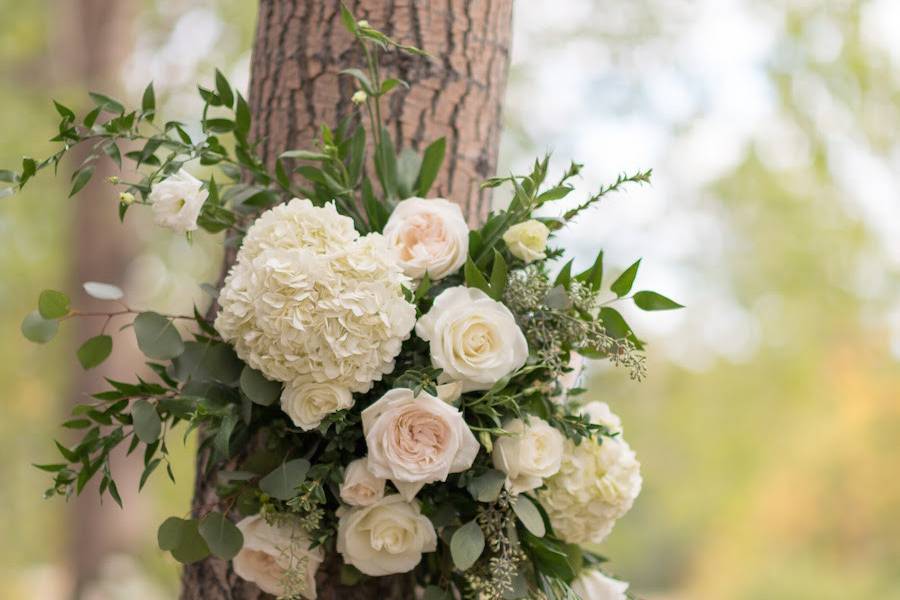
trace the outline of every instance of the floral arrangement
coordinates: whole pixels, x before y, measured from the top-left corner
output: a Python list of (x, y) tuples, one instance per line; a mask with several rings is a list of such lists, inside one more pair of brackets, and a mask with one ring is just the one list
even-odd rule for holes
[[(205, 104), (198, 132), (181, 122), (159, 122), (152, 83), (136, 111), (105, 95), (91, 94), (96, 107), (81, 118), (58, 102), (60, 151), (40, 162), (25, 157), (19, 172), (0, 171), (4, 196), (21, 188), (39, 171), (56, 166), (76, 144), (91, 150), (73, 176), (72, 195), (84, 188), (103, 156), (139, 174), (134, 182), (114, 177), (122, 219), (135, 206), (149, 206), (156, 224), (190, 237), (193, 231), (224, 232), (223, 244), (238, 248), (235, 262), (222, 283), (209, 314), (169, 315), (131, 309), (115, 285), (85, 282), (88, 295), (110, 302), (109, 312), (83, 313), (62, 292), (46, 290), (21, 326), (26, 338), (47, 343), (67, 319), (100, 317), (100, 332), (77, 349), (77, 358), (86, 370), (100, 365), (114, 350), (108, 329), (115, 320), (131, 327), (154, 378), (110, 382), (62, 426), (84, 433), (75, 445), (56, 444), (62, 460), (37, 466), (54, 477), (47, 496), (79, 494), (91, 480), (99, 480), (99, 491), (122, 504), (108, 458), (115, 446), (144, 452), (142, 486), (161, 465), (174, 482), (167, 446), (170, 435), (200, 430), (201, 448), (210, 453), (223, 512), (167, 519), (158, 530), (159, 547), (185, 564), (213, 556), (232, 561), (235, 573), (279, 598), (316, 598), (316, 571), (329, 556), (339, 555), (347, 582), (411, 572), (427, 600), (454, 598), (624, 599), (627, 585), (602, 574), (603, 558), (582, 545), (601, 543), (641, 490), (640, 464), (624, 439), (620, 421), (603, 402), (580, 403), (578, 381), (585, 358), (613, 361), (639, 380), (644, 374), (643, 345), (612, 304), (629, 301), (648, 311), (680, 307), (655, 291), (632, 291), (639, 260), (605, 287), (602, 251), (590, 268), (577, 274), (552, 244), (554, 233), (623, 184), (648, 182), (650, 172), (621, 177), (558, 218), (541, 217), (541, 209), (570, 195), (582, 165), (574, 164), (548, 184), (549, 159), (536, 160), (530, 173), (490, 179), (484, 187), (511, 186), (512, 201), (476, 228), (469, 227), (457, 203), (427, 195), (443, 160), (444, 139), (437, 140), (420, 155), (406, 148), (398, 153), (380, 117), (379, 100), (405, 81), (381, 79), (377, 60), (383, 51), (422, 52), (399, 44), (344, 11), (344, 23), (369, 60), (366, 70), (345, 70), (358, 83), (357, 114), (332, 129), (324, 125), (317, 149), (284, 151), (270, 172), (255, 151), (247, 102), (218, 71), (213, 89), (199, 88)], [(186, 164), (200, 164), (201, 179), (186, 172)]]

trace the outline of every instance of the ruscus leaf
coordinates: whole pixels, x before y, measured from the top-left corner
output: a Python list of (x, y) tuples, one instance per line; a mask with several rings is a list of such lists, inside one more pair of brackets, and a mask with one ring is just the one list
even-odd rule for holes
[(625, 270), (613, 283), (610, 288), (612, 292), (616, 294), (617, 297), (622, 297), (628, 294), (631, 289), (638, 271), (641, 260), (639, 259)]
[(648, 311), (672, 310), (682, 308), (682, 305), (658, 293), (651, 291), (639, 291), (634, 294), (633, 299), (636, 305), (643, 310)]

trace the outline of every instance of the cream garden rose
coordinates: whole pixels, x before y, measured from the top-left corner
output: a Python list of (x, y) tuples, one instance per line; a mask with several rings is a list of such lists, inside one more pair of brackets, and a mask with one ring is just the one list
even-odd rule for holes
[(503, 239), (512, 254), (527, 263), (546, 258), (545, 250), (550, 231), (546, 225), (539, 221), (532, 219), (512, 226), (503, 234)]
[(385, 479), (377, 477), (371, 473), (368, 467), (368, 458), (363, 458), (352, 461), (345, 470), (344, 479), (340, 487), (340, 496), (344, 503), (354, 506), (368, 506), (384, 498), (385, 486)]
[(178, 233), (184, 233), (197, 230), (197, 221), (203, 205), (208, 197), (208, 191), (202, 188), (202, 182), (183, 169), (175, 174), (153, 186), (148, 198), (157, 225), (169, 228)]
[(310, 382), (293, 382), (285, 386), (281, 396), (281, 408), (291, 419), (294, 424), (305, 431), (313, 430), (320, 424), (325, 417), (340, 410), (352, 407), (354, 403), (351, 392), (345, 388), (334, 384)]
[(544, 479), (557, 473), (560, 468), (565, 438), (560, 432), (538, 417), (531, 416), (527, 425), (522, 419), (514, 419), (504, 424), (503, 429), (513, 435), (501, 436), (495, 441), (492, 456), (494, 466), (507, 475), (506, 486), (510, 494), (518, 494), (540, 487)]
[(463, 392), (488, 389), (500, 379), (524, 365), (528, 357), (528, 348), (526, 340), (513, 315), (505, 305), (494, 300), (478, 289), (459, 286), (446, 289), (438, 295), (428, 313), (420, 318), (416, 326), (417, 335), (430, 343), (431, 356), (434, 366), (442, 369), (445, 376), (451, 380), (462, 381)]
[(259, 515), (243, 518), (237, 525), (244, 537), (243, 547), (233, 560), (234, 571), (241, 577), (256, 584), (264, 592), (280, 597), (299, 596), (312, 600), (316, 598), (315, 574), (324, 559), (323, 547), (310, 548), (311, 541), (304, 529), (294, 522), (272, 525)]
[(626, 592), (629, 586), (628, 583), (616, 580), (607, 576), (597, 569), (584, 570), (572, 583), (571, 586), (581, 600), (627, 600)]
[(401, 388), (388, 391), (383, 397), (362, 412), (363, 429), (368, 449), (368, 468), (375, 476), (391, 480), (405, 499), (410, 500), (425, 484), (445, 480), (449, 474), (463, 471), (471, 467), (479, 450), (479, 444), (464, 420), (461, 412), (448, 403), (425, 392), (414, 395), (412, 390)]
[(420, 562), (423, 554), (437, 550), (437, 536), (431, 521), (421, 513), (417, 502), (409, 503), (397, 494), (385, 497), (373, 505), (348, 509), (339, 509), (339, 521), (336, 546), (344, 561), (370, 576), (380, 576), (409, 572)]
[(427, 273), (432, 280), (438, 280), (454, 273), (462, 267), (467, 258), (469, 229), (459, 206), (444, 199), (409, 198), (400, 202), (394, 210), (385, 226), (383, 234), (395, 251), (406, 275), (419, 280)]

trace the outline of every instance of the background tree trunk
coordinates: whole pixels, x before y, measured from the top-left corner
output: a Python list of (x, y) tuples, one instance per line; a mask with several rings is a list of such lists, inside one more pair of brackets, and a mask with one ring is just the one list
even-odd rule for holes
[[(433, 60), (411, 57), (394, 52), (386, 57), (386, 71), (411, 83), (411, 89), (396, 91), (385, 100), (384, 117), (398, 146), (422, 150), (430, 142), (444, 135), (448, 139), (444, 167), (431, 192), (460, 204), (472, 225), (484, 220), (490, 208), (490, 193), (479, 188), (480, 181), (495, 174), (501, 124), (500, 115), (508, 68), (511, 33), (512, 0), (450, 0), (427, 2), (412, 0), (361, 0), (347, 3), (358, 19), (364, 19), (403, 43), (412, 44), (432, 54)], [(339, 0), (261, 0), (257, 33), (253, 54), (249, 101), (254, 118), (254, 138), (261, 140), (261, 156), (271, 165), (283, 150), (311, 147), (321, 123), (333, 124), (356, 109), (349, 100), (355, 89), (352, 78), (337, 75), (341, 68), (362, 63), (351, 37), (340, 24)], [(254, 585), (241, 581), (224, 561), (212, 558), (184, 568), (182, 600), (254, 600), (265, 597)], [(318, 595), (321, 600), (392, 599), (407, 600), (413, 597), (407, 576), (377, 578), (364, 585), (349, 588), (339, 585), (340, 560), (335, 558), (321, 567), (318, 579)], [(199, 455), (193, 512), (198, 517), (218, 507), (213, 476), (203, 474), (208, 455)]]

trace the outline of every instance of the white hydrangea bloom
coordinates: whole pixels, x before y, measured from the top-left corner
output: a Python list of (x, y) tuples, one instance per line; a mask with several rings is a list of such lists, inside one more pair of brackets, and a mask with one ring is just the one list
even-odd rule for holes
[[(561, 467), (557, 474), (545, 481), (545, 487), (539, 494), (539, 500), (547, 512), (555, 533), (562, 539), (570, 543), (599, 543), (608, 536), (617, 520), (630, 510), (641, 489), (640, 463), (624, 439), (620, 436), (613, 438), (604, 437), (601, 444), (594, 440), (583, 440), (579, 446), (571, 440), (566, 440)], [(618, 424), (618, 418), (607, 411), (601, 411), (599, 406), (593, 406), (589, 414), (603, 412), (607, 426)]]
[(264, 213), (250, 228), (219, 296), (220, 310), (214, 325), (224, 339), (233, 344), (240, 359), (276, 381), (332, 383), (354, 392), (368, 392), (373, 382), (394, 369), (394, 360), (415, 324), (415, 307), (404, 299), (402, 286), (409, 283), (382, 236), (375, 234), (359, 237), (350, 218), (338, 214), (334, 206), (316, 207), (308, 200), (295, 199)]

